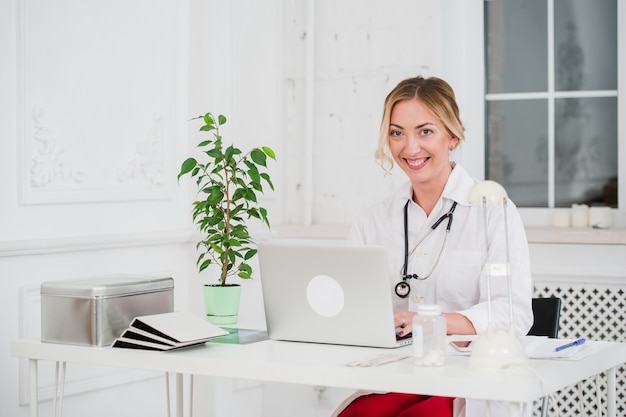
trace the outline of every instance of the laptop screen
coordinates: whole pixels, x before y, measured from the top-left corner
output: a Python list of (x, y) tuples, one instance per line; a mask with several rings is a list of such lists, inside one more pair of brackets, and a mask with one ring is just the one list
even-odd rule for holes
[[(344, 241), (330, 242), (278, 239), (259, 243), (258, 247), (261, 280), (268, 333), (271, 339), (368, 346), (394, 347), (398, 345), (393, 317), (392, 292), (389, 276), (388, 255), (384, 247), (376, 246), (353, 245)], [(410, 335), (402, 339), (404, 344), (410, 343)]]

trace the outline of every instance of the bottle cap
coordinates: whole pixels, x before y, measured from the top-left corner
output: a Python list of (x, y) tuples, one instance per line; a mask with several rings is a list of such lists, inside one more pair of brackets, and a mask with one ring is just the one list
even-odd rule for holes
[(418, 306), (417, 313), (420, 315), (427, 315), (431, 316), (436, 315), (440, 315), (441, 313), (441, 309), (439, 305), (433, 304), (423, 304)]

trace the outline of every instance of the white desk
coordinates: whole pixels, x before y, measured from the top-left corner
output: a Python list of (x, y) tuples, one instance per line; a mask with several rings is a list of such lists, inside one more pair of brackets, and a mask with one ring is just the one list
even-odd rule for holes
[[(138, 369), (174, 373), (180, 376), (184, 374), (216, 376), (289, 383), (412, 393), (502, 401), (510, 402), (513, 415), (518, 403), (527, 403), (602, 372), (607, 371), (607, 417), (616, 417), (615, 379), (616, 367), (626, 362), (626, 344), (615, 343), (581, 360), (575, 361), (553, 360), (530, 360), (530, 366), (534, 369), (512, 368), (507, 370), (478, 372), (468, 369), (466, 356), (449, 356), (444, 367), (423, 368), (413, 366), (408, 359), (376, 367), (365, 368), (347, 367), (346, 363), (392, 351), (382, 349), (271, 341), (265, 341), (244, 345), (234, 345), (211, 343), (201, 347), (171, 352), (158, 352), (123, 349), (82, 347), (20, 340), (11, 343), (11, 356), (29, 359), (31, 372), (31, 417), (38, 417), (38, 399), (37, 360), (44, 360)], [(411, 346), (393, 350), (395, 352), (410, 352)], [(179, 385), (177, 392), (181, 401), (182, 392)], [(177, 412), (182, 417), (182, 409)]]

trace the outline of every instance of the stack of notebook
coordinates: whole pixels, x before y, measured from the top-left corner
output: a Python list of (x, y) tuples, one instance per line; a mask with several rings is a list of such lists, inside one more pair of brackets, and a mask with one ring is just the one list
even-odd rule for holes
[(190, 312), (172, 312), (167, 313), (142, 316), (134, 318), (127, 329), (113, 342), (112, 347), (117, 348), (125, 348), (149, 350), (166, 351), (200, 345), (214, 338), (229, 335), (227, 331)]

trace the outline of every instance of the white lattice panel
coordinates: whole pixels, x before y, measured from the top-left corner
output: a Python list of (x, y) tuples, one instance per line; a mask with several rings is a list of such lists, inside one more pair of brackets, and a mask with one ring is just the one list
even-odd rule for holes
[[(575, 338), (584, 337), (595, 340), (615, 341), (624, 342), (626, 327), (625, 315), (626, 293), (624, 285), (615, 284), (559, 283), (538, 284), (535, 289), (535, 297), (559, 297), (562, 301), (559, 332), (559, 338)], [(569, 387), (555, 394), (556, 404), (551, 402), (548, 415), (556, 415), (554, 407), (558, 407), (560, 417), (578, 416), (606, 416), (606, 375), (602, 373), (599, 377), (587, 379), (579, 385)], [(616, 377), (617, 395), (617, 407), (616, 412), (618, 416), (626, 415), (626, 366), (618, 369)], [(539, 408), (537, 403), (534, 416), (539, 416)]]

